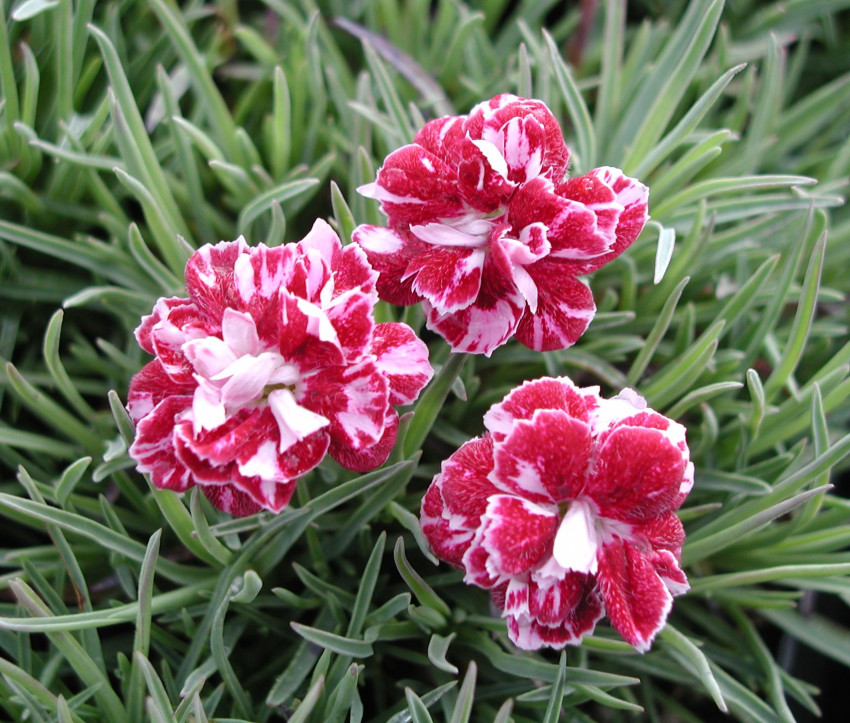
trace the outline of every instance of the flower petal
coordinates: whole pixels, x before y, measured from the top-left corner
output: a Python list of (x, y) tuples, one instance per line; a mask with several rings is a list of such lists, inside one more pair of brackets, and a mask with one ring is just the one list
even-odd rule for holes
[(607, 614), (613, 626), (625, 640), (640, 652), (647, 652), (654, 638), (664, 625), (672, 605), (672, 596), (652, 564), (629, 543), (616, 539), (600, 548), (598, 581)]
[(269, 407), (277, 423), (280, 437), (278, 451), (282, 453), (312, 434), (328, 426), (329, 422), (326, 418), (303, 407), (298, 404), (292, 392), (288, 388), (273, 390), (268, 397)]
[(551, 504), (575, 498), (584, 488), (586, 471), (590, 462), (591, 438), (589, 425), (559, 410), (537, 410), (531, 420), (518, 421), (509, 435), (495, 447), (494, 468), (489, 477), (497, 487), (539, 504)]
[(442, 463), (441, 472), (434, 479), (433, 483), (441, 486), (441, 496), (445, 503), (444, 517), (451, 519), (455, 527), (472, 530), (479, 527), (481, 518), (487, 507), (488, 498), (500, 491), (487, 478), (493, 467), (493, 446), (492, 439), (488, 434), (481, 438), (475, 438), (463, 444), (458, 450)]
[(611, 167), (603, 167), (592, 170), (588, 175), (593, 176), (612, 189), (616, 197), (616, 201), (624, 208), (617, 220), (614, 243), (606, 253), (591, 260), (576, 264), (575, 273), (581, 275), (597, 270), (617, 257), (634, 242), (642, 230), (648, 218), (648, 188), (637, 180), (626, 176), (621, 170)]
[(585, 331), (595, 314), (596, 308), (589, 287), (572, 277), (557, 262), (546, 260), (533, 264), (529, 271), (538, 289), (538, 303), (536, 313), (528, 313), (522, 319), (516, 331), (516, 338), (524, 345), (537, 351), (550, 351), (571, 347)]
[(492, 433), (495, 440), (500, 441), (510, 434), (518, 421), (531, 419), (537, 410), (548, 409), (565, 411), (569, 416), (583, 422), (589, 422), (589, 411), (595, 407), (598, 394), (598, 387), (578, 388), (566, 377), (559, 378), (543, 378), (526, 382), (514, 389), (500, 402), (493, 405), (484, 416), (484, 425)]
[(263, 509), (248, 495), (233, 486), (217, 485), (213, 486), (203, 485), (201, 490), (214, 507), (236, 517), (245, 517), (259, 512)]
[(458, 187), (450, 181), (454, 175), (452, 168), (442, 159), (418, 145), (412, 144), (398, 149), (389, 155), (378, 172), (376, 182), (357, 189), (361, 194), (380, 201), (382, 210), (398, 223), (414, 224), (440, 217), (446, 218), (459, 215), (463, 212), (463, 206), (458, 195)]
[(390, 389), (389, 403), (393, 405), (411, 404), (434, 374), (433, 369), (428, 360), (428, 348), (406, 324), (387, 322), (378, 324), (374, 328), (370, 351), (375, 357), (375, 364), (388, 381)]
[(226, 307), (242, 310), (234, 272), (234, 267), (238, 258), (249, 250), (244, 238), (240, 237), (236, 241), (219, 243), (215, 245), (208, 244), (196, 250), (188, 260), (185, 271), (185, 278), (187, 290), (191, 299), (208, 322), (220, 324)]
[(348, 443), (343, 443), (333, 440), (329, 449), (329, 454), (344, 468), (358, 472), (366, 472), (378, 468), (386, 461), (395, 445), (397, 437), (399, 422), (398, 413), (390, 407), (385, 418), (383, 435), (375, 444), (354, 450)]
[(475, 302), (480, 290), (482, 273), (486, 252), (482, 249), (476, 249), (441, 247), (433, 247), (420, 254), (408, 265), (403, 278), (413, 277), (412, 287), (413, 291), (428, 300), (439, 314), (448, 314), (468, 307)]
[(458, 568), (463, 568), (461, 561), (473, 537), (473, 531), (466, 529), (453, 527), (448, 518), (443, 516), (445, 505), (441, 490), (441, 485), (435, 481), (428, 489), (423, 499), (420, 514), (420, 519), (422, 530), (432, 549), (439, 558)]
[(129, 454), (137, 462), (137, 471), (150, 474), (152, 483), (157, 487), (182, 492), (193, 486), (194, 481), (190, 472), (176, 457), (174, 442), (175, 421), (190, 408), (192, 398), (188, 396), (169, 396), (161, 401), (154, 409), (137, 423), (135, 440), (129, 449)]
[(380, 298), (392, 304), (404, 306), (414, 304), (421, 300), (420, 296), (412, 290), (412, 279), (408, 277), (403, 278), (409, 263), (428, 246), (408, 233), (410, 238), (398, 231), (389, 228), (371, 225), (360, 225), (353, 232), (352, 239), (366, 254), (370, 264), (379, 274), (377, 281), (377, 288)]
[(482, 519), (482, 545), (489, 555), (487, 567), (495, 574), (503, 578), (523, 573), (535, 566), (545, 555), (550, 554), (555, 533), (558, 528), (558, 514), (551, 508), (547, 509), (527, 500), (510, 495), (499, 494), (491, 496)]
[(519, 324), (526, 306), (525, 299), (512, 282), (508, 285), (488, 274), (486, 265), (480, 291), (473, 304), (452, 313), (442, 314), (425, 300), (422, 305), (426, 315), (427, 327), (443, 336), (455, 352), (480, 353), (488, 356), (511, 337)]
[(389, 384), (372, 360), (366, 360), (346, 367), (330, 367), (303, 380), (303, 390), (298, 396), (298, 403), (328, 419), (330, 423), (328, 430), (335, 445), (347, 445), (353, 450), (361, 450), (373, 446), (383, 437), (389, 404)]
[(197, 383), (193, 380), (188, 383), (176, 383), (164, 370), (162, 364), (158, 359), (154, 359), (143, 367), (132, 379), (129, 386), (127, 408), (131, 419), (137, 423), (143, 418), (152, 412), (155, 407), (166, 398), (174, 396), (191, 398)]
[(667, 439), (663, 432), (650, 428), (620, 426), (599, 438), (594, 474), (589, 478), (585, 492), (598, 506), (602, 517), (633, 523), (644, 523), (673, 510), (685, 472), (686, 464), (681, 451)]

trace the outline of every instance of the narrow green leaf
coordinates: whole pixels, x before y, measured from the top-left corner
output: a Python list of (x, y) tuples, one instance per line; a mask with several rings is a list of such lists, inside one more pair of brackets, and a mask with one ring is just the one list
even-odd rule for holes
[(394, 557), (397, 569), (407, 585), (422, 605), (440, 614), (445, 618), (450, 618), (451, 614), (450, 608), (412, 567), (407, 560), (404, 549), (404, 538), (398, 537), (394, 549)]
[(627, 374), (627, 386), (634, 386), (637, 382), (649, 364), (661, 340), (664, 336), (671, 322), (678, 303), (684, 289), (691, 277), (684, 277), (670, 294), (658, 315), (652, 329), (646, 339)]
[(728, 709), (719, 686), (711, 670), (708, 660), (705, 655), (691, 640), (668, 623), (661, 632), (660, 636), (662, 640), (683, 655), (693, 668), (699, 679), (720, 710), (725, 713)]
[(184, 24), (182, 15), (173, 7), (162, 0), (151, 0), (150, 4), (172, 42), (172, 46), (178, 53), (189, 70), (191, 81), (199, 101), (200, 107), (204, 110), (215, 133), (219, 145), (227, 150), (227, 157), (236, 161), (242, 161), (236, 136), (236, 125), (218, 88), (207, 68), (205, 58), (195, 45), (188, 28)]
[(449, 723), (468, 723), (472, 712), (475, 690), (477, 674), (477, 667), (474, 661), (470, 661), (454, 706), (451, 718)]
[(450, 389), (465, 364), (467, 355), (460, 353), (452, 353), (421, 395), (416, 405), (414, 417), (409, 426), (407, 434), (403, 442), (403, 457), (408, 458), (421, 448), (441, 410)]
[(645, 177), (668, 158), (671, 153), (680, 145), (684, 143), (719, 98), (730, 82), (747, 64), (740, 64), (726, 71), (690, 108), (674, 128), (667, 133), (643, 158), (639, 160), (632, 172), (636, 177), (641, 178)]
[(433, 720), (429, 713), (427, 708), (420, 698), (408, 687), (405, 687), (404, 691), (410, 716), (411, 723), (433, 723)]
[(253, 199), (244, 205), (237, 221), (237, 230), (240, 235), (245, 234), (253, 222), (261, 215), (270, 210), (275, 201), (281, 205), (284, 201), (306, 195), (320, 184), (317, 178), (306, 178), (283, 183), (258, 195)]
[[(829, 488), (821, 487), (800, 493), (766, 507), (739, 522), (731, 522), (719, 531), (709, 535), (701, 534), (708, 526), (690, 535), (683, 548), (682, 559), (684, 564), (689, 565), (738, 542), (747, 535), (763, 527), (782, 515), (787, 513), (801, 505), (809, 499)], [(772, 501), (774, 495), (767, 494), (757, 500), (763, 505)], [(735, 509), (723, 516), (734, 516)]]
[[(209, 555), (222, 565), (227, 565), (232, 559), (232, 552), (226, 547), (211, 533), (209, 524), (201, 506), (201, 494), (200, 489), (196, 487), (191, 493), (190, 502), (191, 523), (194, 528), (194, 535)], [(176, 495), (171, 495), (172, 499), (176, 499)]]
[(557, 723), (561, 716), (562, 704), (565, 691), (566, 667), (566, 653), (562, 651), (560, 656), (557, 675), (551, 690), (545, 713), (542, 720), (545, 723)]
[(457, 667), (447, 661), (446, 656), (449, 646), (456, 635), (454, 632), (447, 636), (441, 636), (436, 633), (431, 635), (428, 647), (428, 657), (431, 663), (437, 668), (456, 676), (459, 672)]
[(296, 633), (305, 639), (321, 647), (339, 654), (355, 658), (363, 658), (371, 656), (373, 652), (372, 645), (364, 641), (331, 633), (292, 621), (290, 625)]
[(845, 628), (816, 613), (806, 617), (795, 611), (775, 611), (764, 611), (765, 617), (778, 626), (788, 634), (821, 653), (846, 666), (850, 664), (850, 635)]
[[(95, 697), (104, 714), (113, 720), (126, 720), (126, 712), (121, 701), (113, 689), (108, 679), (96, 663), (70, 633), (65, 631), (55, 631), (47, 633), (51, 641), (69, 663), (75, 673), (86, 686), (96, 686)], [(24, 606), (31, 615), (40, 618), (48, 618), (53, 615), (44, 603), (26, 583), (19, 579), (8, 584), (11, 590), (20, 604)]]
[(824, 232), (817, 241), (808, 266), (801, 290), (801, 294), (790, 335), (779, 365), (773, 370), (764, 387), (765, 398), (769, 401), (788, 380), (799, 363), (810, 331), (815, 312), (825, 256), (826, 232)]
[(351, 610), (350, 622), (346, 633), (348, 637), (354, 637), (360, 635), (369, 609), (377, 580), (385, 547), (386, 533), (382, 532), (378, 537), (362, 574), (354, 604)]

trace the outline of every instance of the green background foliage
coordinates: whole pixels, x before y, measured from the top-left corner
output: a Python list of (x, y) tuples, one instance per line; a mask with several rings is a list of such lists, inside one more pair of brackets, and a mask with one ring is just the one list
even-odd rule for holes
[[(703, 720), (725, 710), (746, 721), (788, 720), (818, 711), (817, 690), (792, 653), (803, 645), (839, 665), (850, 665), (850, 630), (811, 608), (815, 599), (850, 604), (850, 505), (827, 486), (849, 452), (850, 347), (844, 303), (850, 262), (850, 214), (841, 207), (850, 175), (848, 21), (845, 0), (642, 2), (557, 3), (547, 0), (287, 1), (51, 0), (0, 1), (0, 358), (0, 512), (4, 519), (0, 614), (0, 708), (12, 720), (55, 721), (542, 721), (629, 718)], [(272, 245), (299, 239), (317, 217), (329, 217), (346, 241), (355, 223), (381, 223), (378, 205), (357, 195), (389, 151), (410, 140), (425, 119), (469, 108), (500, 91), (542, 98), (562, 121), (577, 174), (609, 163), (649, 184), (651, 221), (633, 248), (590, 280), (600, 310), (586, 335), (571, 349), (539, 355), (512, 342), (487, 359), (450, 356), (443, 341), (425, 333), (438, 374), (418, 404), (390, 461), (381, 470), (357, 477), (327, 462), (300, 483), (293, 504), (282, 515), (230, 519), (211, 508), (197, 490), (182, 497), (150, 488), (125, 453), (134, 431), (121, 403), (132, 375), (146, 361), (131, 332), (159, 296), (183, 295), (182, 268), (193, 247), (240, 235)], [(695, 487), (681, 514), (689, 536), (682, 556), (692, 585), (649, 654), (639, 656), (604, 623), (580, 648), (530, 654), (512, 648), (485, 592), (462, 585), (461, 574), (435, 562), (418, 529), (419, 500), (443, 458), (482, 429), (481, 414), (515, 385), (544, 374), (568, 376), (607, 395), (633, 385), (656, 409), (686, 424), (697, 472)], [(380, 305), (379, 314), (423, 328), (421, 311)]]

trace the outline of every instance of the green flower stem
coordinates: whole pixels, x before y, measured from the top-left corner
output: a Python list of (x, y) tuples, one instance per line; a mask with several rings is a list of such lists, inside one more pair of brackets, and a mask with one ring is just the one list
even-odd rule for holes
[(406, 459), (421, 448), (440, 412), (451, 387), (466, 362), (467, 355), (458, 353), (452, 353), (421, 396), (415, 408), (415, 414), (409, 426), (406, 437), (403, 441), (403, 457)]

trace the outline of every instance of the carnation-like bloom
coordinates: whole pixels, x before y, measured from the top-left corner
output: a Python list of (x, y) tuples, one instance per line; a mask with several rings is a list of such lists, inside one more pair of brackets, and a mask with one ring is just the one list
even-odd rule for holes
[(487, 434), (467, 442), (444, 463), (422, 502), (421, 527), (438, 557), (465, 571), (464, 581), (490, 590), (495, 604), (504, 612), (511, 640), (524, 650), (578, 644), (605, 613), (614, 627), (634, 648), (645, 652), (665, 622), (674, 597), (690, 587), (679, 564), (684, 532), (676, 513), (693, 484), (693, 472), (683, 426), (647, 408), (644, 399), (628, 388), (612, 399), (600, 398), (597, 387), (577, 388), (568, 378), (544, 378), (521, 385), (488, 411), (484, 418)]
[(616, 168), (602, 166), (581, 177), (566, 178), (569, 156), (559, 124), (544, 103), (503, 93), (473, 108), (469, 115), (443, 117), (426, 123), (412, 142), (389, 155), (377, 175), (377, 180), (358, 189), (365, 196), (379, 200), (390, 226), (360, 225), (352, 237), (365, 250), (373, 267), (379, 271), (378, 290), (382, 299), (404, 306), (422, 301), (428, 327), (442, 335), (455, 351), (489, 354), (514, 336), (527, 347), (544, 352), (574, 345), (594, 316), (595, 306), (589, 287), (576, 277), (593, 272), (619, 255), (637, 238), (647, 219), (648, 188)]
[(405, 323), (374, 323), (376, 273), (356, 244), (344, 247), (328, 224), (319, 220), (301, 242), (275, 248), (249, 247), (243, 239), (201, 247), (187, 262), (185, 278), (189, 298), (161, 298), (135, 332), (140, 346), (156, 357), (131, 380), (127, 408), (136, 425), (136, 438), (129, 451), (141, 472), (149, 473), (154, 486), (181, 492), (197, 484), (217, 508), (241, 517), (265, 509), (278, 512), (290, 501), (296, 479), (315, 467), (327, 453), (348, 470), (365, 471), (384, 463), (395, 442), (399, 417), (393, 406), (411, 403), (432, 375), (427, 348)]

